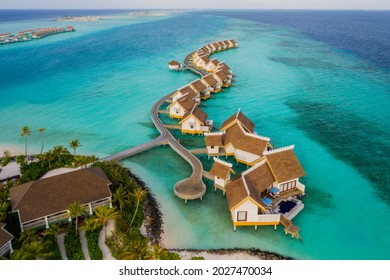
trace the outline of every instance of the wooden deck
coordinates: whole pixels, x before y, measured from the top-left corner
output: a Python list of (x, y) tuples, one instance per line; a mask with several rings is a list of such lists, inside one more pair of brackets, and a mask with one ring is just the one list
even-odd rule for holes
[(180, 125), (170, 124), (164, 124), (165, 128), (169, 129), (180, 130), (181, 130), (181, 126)]
[(189, 150), (191, 153), (195, 155), (196, 154), (207, 154), (207, 148), (202, 148), (198, 149), (195, 149)]

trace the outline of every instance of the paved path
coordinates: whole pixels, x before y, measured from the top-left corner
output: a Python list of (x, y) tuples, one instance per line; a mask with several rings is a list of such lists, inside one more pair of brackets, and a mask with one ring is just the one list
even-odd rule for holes
[(79, 232), (80, 236), (80, 238), (82, 250), (84, 254), (85, 260), (89, 260), (91, 259), (89, 253), (87, 241), (85, 234), (85, 230)]
[(59, 249), (61, 253), (62, 258), (63, 260), (67, 260), (68, 259), (66, 255), (66, 249), (65, 251), (64, 241), (65, 233), (61, 234), (60, 233), (57, 237), (57, 243), (59, 247)]

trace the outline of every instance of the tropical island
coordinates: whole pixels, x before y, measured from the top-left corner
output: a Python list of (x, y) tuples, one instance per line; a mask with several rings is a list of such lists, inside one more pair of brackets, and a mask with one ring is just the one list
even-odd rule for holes
[[(275, 149), (270, 143), (270, 138), (257, 135), (254, 130), (255, 124), (239, 110), (227, 119), (220, 129), (216, 129), (201, 107), (205, 101), (215, 94), (232, 85), (233, 74), (227, 64), (216, 59), (209, 60), (210, 54), (239, 46), (233, 39), (206, 44), (187, 56), (183, 65), (173, 61), (168, 64), (170, 70), (191, 70), (202, 77), (160, 99), (152, 109), (152, 120), (162, 135), (150, 142), (101, 159), (94, 156), (77, 155), (77, 150), (81, 145), (78, 139), (71, 140), (68, 145), (73, 153), (63, 146), (58, 145), (44, 153), (44, 127), (38, 130), (43, 145), (38, 155), (28, 155), (28, 140), (32, 132), (27, 125), (20, 130), (25, 142), (25, 154), (13, 158), (7, 150), (2, 159), (2, 171), (12, 166), (11, 171), (3, 172), (1, 194), (1, 227), (0, 252), (4, 259), (159, 259), (202, 258), (202, 254), (212, 258), (219, 254), (231, 254), (233, 250), (225, 250), (208, 252), (192, 250), (166, 250), (161, 242), (162, 220), (158, 205), (152, 194), (139, 178), (117, 161), (159, 145), (168, 144), (194, 168), (190, 178), (178, 182), (174, 188), (174, 194), (186, 201), (201, 198), (206, 194), (204, 180), (214, 180), (215, 191), (220, 188), (227, 199), (235, 231), (238, 226), (271, 226), (283, 225), (285, 233), (300, 239), (299, 228), (290, 221), (305, 207), (299, 198), (305, 194), (305, 186), (298, 181), (305, 173), (293, 151), (294, 146)], [(183, 136), (187, 134), (204, 136), (204, 148), (192, 150), (185, 149), (169, 131), (180, 130)], [(255, 250), (239, 251), (246, 258), (280, 259), (284, 257)], [(212, 156), (214, 163), (209, 171), (203, 170), (202, 164), (194, 154), (206, 154), (208, 159)], [(220, 155), (234, 159), (237, 165), (242, 164), (248, 168), (244, 171), (233, 167), (232, 163), (219, 159)], [(160, 115), (168, 115), (170, 120), (179, 120), (178, 125), (171, 122), (162, 123)], [(231, 179), (231, 174), (237, 175)]]

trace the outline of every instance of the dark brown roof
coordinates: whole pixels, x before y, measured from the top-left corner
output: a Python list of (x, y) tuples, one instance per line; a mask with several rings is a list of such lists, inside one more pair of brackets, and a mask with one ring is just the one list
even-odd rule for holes
[(258, 165), (253, 167), (249, 172), (244, 175), (246, 183), (247, 183), (248, 187), (251, 186), (258, 192), (256, 193), (261, 193), (267, 189), (269, 187), (275, 182), (275, 179), (266, 161), (264, 161), (259, 164)]
[(223, 42), (217, 42), (217, 43), (219, 46), (224, 47), (225, 45), (224, 46)]
[(227, 46), (231, 45), (230, 44), (227, 40), (224, 40), (223, 43)]
[(241, 202), (248, 197), (248, 194), (243, 181), (242, 176), (240, 176), (235, 179), (231, 181), (227, 184), (225, 188), (226, 192), (226, 196), (230, 210), (240, 203)]
[(10, 189), (10, 198), (13, 211), (19, 210), (20, 219), (22, 223), (52, 214), (65, 211), (72, 202), (77, 201), (84, 204), (106, 198), (112, 196), (108, 186), (111, 183), (99, 167), (91, 167), (93, 168), (83, 169), (55, 176), (30, 182)]
[(231, 39), (230, 42), (232, 42), (234, 44), (237, 42), (233, 39)]
[(261, 139), (255, 136), (243, 135), (243, 136), (238, 143), (234, 145), (234, 149), (235, 148), (260, 156), (262, 156), (269, 141), (265, 140), (266, 139)]
[(187, 93), (191, 94), (191, 96), (195, 96), (194, 97), (198, 95), (196, 93), (189, 85), (179, 90), (184, 96)]
[(226, 179), (230, 173), (231, 167), (228, 166), (217, 161), (215, 161), (209, 173), (212, 175), (216, 176), (219, 178)]
[(269, 165), (272, 171), (276, 178), (279, 183), (302, 177), (306, 175), (303, 169), (292, 148), (288, 148), (290, 149), (285, 149), (278, 152), (270, 153), (271, 154), (266, 153), (266, 158)]
[(210, 61), (212, 62), (214, 66), (218, 66), (220, 62), (216, 59), (214, 59)]
[(192, 93), (188, 93), (184, 95), (175, 101), (178, 103), (187, 111), (191, 110), (194, 106), (196, 103), (194, 100), (195, 96), (196, 98), (196, 93), (194, 92)]
[(4, 229), (5, 225), (4, 223), (0, 223), (0, 248), (2, 248), (5, 244), (13, 239), (13, 236)]
[(223, 71), (226, 75), (229, 74), (230, 68), (224, 63), (223, 63), (219, 65), (219, 69)]
[(209, 86), (213, 86), (217, 84), (218, 82), (214, 77), (212, 74), (208, 74), (210, 75), (207, 75), (202, 78)]
[(207, 116), (208, 116), (203, 110), (198, 107), (200, 106), (195, 105), (194, 106), (191, 111), (187, 111), (180, 122), (181, 123), (185, 121), (186, 119), (192, 115), (201, 122), (202, 125), (204, 125), (206, 124)]
[(215, 41), (214, 43), (211, 44), (216, 48), (220, 47), (219, 46), (219, 43), (218, 45)]
[(210, 62), (210, 60), (207, 55), (203, 55), (205, 56), (201, 56), (200, 59), (204, 61), (205, 65), (206, 64)]
[(228, 79), (227, 75), (223, 70), (219, 70), (215, 72), (215, 75), (219, 77), (220, 80), (224, 81)]
[(182, 65), (178, 62), (173, 60), (168, 63), (170, 66), (175, 66), (179, 67)]
[(223, 145), (222, 141), (223, 135), (207, 135), (205, 136), (206, 146), (221, 146)]
[(248, 118), (239, 110), (239, 111), (226, 120), (222, 125), (221, 130), (223, 130), (230, 125), (235, 122), (238, 121), (242, 124), (243, 128), (248, 132), (253, 133), (254, 129), (255, 126), (253, 122)]
[(201, 92), (207, 89), (206, 85), (202, 83), (200, 79), (199, 79), (195, 81), (190, 84), (195, 88), (196, 91), (200, 93)]
[(243, 130), (242, 130), (238, 124), (235, 124), (226, 129), (224, 136), (223, 134), (223, 145), (226, 146), (229, 144), (233, 144), (233, 146), (237, 145), (239, 141), (240, 141), (244, 134)]

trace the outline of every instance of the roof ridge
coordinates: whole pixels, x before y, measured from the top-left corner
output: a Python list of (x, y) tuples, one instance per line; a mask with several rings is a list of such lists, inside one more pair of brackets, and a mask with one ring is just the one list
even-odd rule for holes
[(254, 133), (250, 133), (245, 131), (245, 133), (244, 131), (245, 135), (256, 138), (266, 141), (268, 141), (268, 143), (271, 139), (269, 137), (258, 135)]
[(238, 110), (235, 118), (238, 119), (238, 117), (240, 113), (240, 107)]
[(294, 149), (295, 145), (292, 145), (288, 146), (275, 149), (269, 151), (265, 151), (263, 154), (263, 155), (267, 155), (274, 154), (280, 152)]
[(247, 192), (247, 195), (250, 196), (250, 191), (246, 182), (245, 176), (241, 175), (242, 179), (244, 183), (245, 188)]
[(229, 167), (232, 168), (232, 164), (228, 162), (222, 160), (216, 157), (213, 157), (214, 161)]
[(245, 176), (257, 168), (263, 165), (266, 161), (265, 157), (264, 159), (263, 159), (250, 168), (246, 170), (243, 172), (242, 173), (243, 176)]
[(35, 183), (36, 179), (35, 181), (31, 181), (24, 184), (25, 185), (30, 184), (26, 187), (26, 191), (23, 194), (19, 200), (16, 204), (15, 207), (11, 207), (14, 209), (17, 209), (18, 206), (23, 199), (30, 190), (32, 186)]

